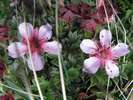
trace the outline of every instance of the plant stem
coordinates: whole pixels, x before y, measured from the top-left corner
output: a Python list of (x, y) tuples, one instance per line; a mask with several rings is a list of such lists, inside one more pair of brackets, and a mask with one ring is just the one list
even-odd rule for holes
[[(31, 61), (31, 66), (33, 70), (33, 75), (34, 75), (34, 78), (38, 89), (40, 97), (41, 100), (45, 100), (43, 98), (42, 92), (39, 84), (39, 82), (37, 77), (36, 71), (35, 72), (34, 64), (32, 59), (32, 53), (31, 54), (30, 43), (29, 43), (28, 34), (29, 34), (27, 29), (26, 29), (27, 30), (27, 36), (26, 36), (27, 47), (28, 47), (29, 57), (30, 57), (30, 61)], [(26, 25), (27, 26), (27, 24)], [(26, 28), (27, 28), (27, 27)]]
[(29, 95), (30, 100), (34, 100), (33, 96), (31, 95), (32, 93), (29, 85), (28, 80), (26, 76), (26, 74), (24, 70), (24, 68), (19, 74), (21, 75), (19, 75), (23, 82), (25, 86), (28, 93), (29, 93), (28, 97)]
[(118, 85), (115, 81), (116, 80), (113, 80), (115, 84), (120, 92), (124, 99), (125, 100), (127, 100), (125, 96), (121, 90)]
[(107, 88), (106, 99), (104, 100), (108, 100), (108, 92), (109, 88), (110, 78), (108, 76), (108, 81)]
[(35, 94), (31, 94), (22, 90), (19, 90), (11, 87), (0, 82), (0, 85), (13, 90), (24, 94), (31, 95), (35, 97), (40, 97), (40, 96)]
[[(65, 87), (64, 78), (63, 72), (63, 68), (61, 60), (61, 54), (59, 50), (58, 55), (58, 59), (59, 67), (60, 77), (62, 90), (63, 96), (63, 100), (67, 100)], [(56, 0), (56, 7), (55, 12), (56, 26), (56, 32), (57, 40), (59, 35), (58, 32), (58, 0)], [(59, 49), (59, 44), (58, 47)]]

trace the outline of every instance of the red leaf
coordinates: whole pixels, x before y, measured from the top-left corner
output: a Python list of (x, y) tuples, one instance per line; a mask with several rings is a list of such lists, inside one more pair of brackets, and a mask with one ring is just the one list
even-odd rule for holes
[(90, 18), (90, 14), (92, 13), (92, 7), (88, 4), (81, 2), (79, 6), (79, 14), (82, 18), (86, 19)]
[[(6, 70), (6, 67), (3, 61), (1, 59), (0, 62), (0, 78), (2, 78)], [(1, 100), (1, 99), (0, 98), (0, 100)]]
[(75, 18), (79, 23), (81, 28), (83, 28), (85, 30), (89, 31), (93, 31), (97, 28), (95, 27), (100, 24), (100, 25), (108, 23), (107, 22), (107, 20), (104, 8), (104, 4), (105, 5), (108, 16), (109, 22), (113, 22), (112, 21), (114, 17), (114, 14), (112, 9), (110, 5), (107, 1), (103, 0), (98, 0), (97, 3), (97, 9), (95, 11), (91, 8), (93, 7), (88, 4), (86, 4), (82, 2), (79, 4), (71, 4), (61, 8), (60, 11), (60, 18), (64, 20), (65, 21), (70, 24)]
[(13, 93), (7, 92), (5, 95), (1, 96), (0, 95), (0, 100), (14, 100), (14, 98), (12, 94)]
[(84, 100), (85, 97), (89, 97), (88, 96), (86, 93), (82, 92), (80, 94), (79, 92), (78, 100)]
[[(107, 23), (107, 17), (108, 15), (108, 18), (109, 22), (112, 22), (113, 19), (112, 19), (114, 15), (113, 11), (108, 1), (106, 0), (97, 0), (97, 8), (96, 12), (91, 16), (94, 17), (96, 21), (100, 24), (104, 24)], [(107, 16), (106, 16), (105, 11), (106, 8), (107, 15)], [(105, 9), (104, 7), (105, 4)]]
[(1, 25), (0, 25), (0, 40), (8, 40), (9, 38), (8, 34), (6, 33), (10, 30), (9, 29), (7, 26)]
[(96, 5), (97, 9), (105, 4), (105, 0), (96, 0)]
[(81, 21), (81, 28), (82, 28), (87, 31), (94, 31), (96, 29), (97, 23), (96, 24), (95, 20), (91, 19), (93, 20), (89, 19), (91, 20), (85, 20)]
[(0, 33), (5, 33), (9, 31), (8, 27), (6, 26), (0, 25)]
[(60, 18), (67, 22), (68, 23), (72, 22), (74, 18), (76, 15), (71, 11), (66, 8), (61, 8), (60, 11)]
[(89, 14), (90, 16), (91, 6), (87, 4), (81, 2), (80, 4), (71, 4), (61, 8), (60, 11), (60, 18), (67, 22), (67, 23), (71, 23), (75, 18), (83, 18), (81, 17), (86, 18), (90, 17)]

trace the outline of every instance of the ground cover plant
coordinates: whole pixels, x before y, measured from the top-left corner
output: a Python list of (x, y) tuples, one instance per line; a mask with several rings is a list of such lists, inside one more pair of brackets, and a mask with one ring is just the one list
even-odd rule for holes
[(133, 26), (133, 0), (0, 0), (0, 100), (132, 100), (133, 98)]

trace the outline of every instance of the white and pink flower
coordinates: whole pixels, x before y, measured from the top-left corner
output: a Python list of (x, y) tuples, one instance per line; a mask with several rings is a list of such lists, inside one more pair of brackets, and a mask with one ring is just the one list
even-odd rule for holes
[(119, 69), (116, 62), (116, 59), (129, 53), (128, 45), (125, 43), (119, 43), (115, 46), (111, 47), (111, 45), (112, 35), (110, 31), (103, 29), (100, 33), (100, 42), (97, 42), (89, 39), (85, 39), (81, 42), (80, 47), (83, 52), (87, 54), (89, 54), (90, 58), (86, 59), (84, 62), (84, 66), (83, 71), (88, 73), (92, 73), (93, 74), (97, 72), (99, 68), (103, 68), (107, 71), (106, 72), (110, 78), (113, 78), (118, 76), (119, 74)]
[[(47, 53), (51, 54), (58, 55), (59, 52), (61, 52), (61, 48), (62, 48), (60, 43), (56, 41), (47, 42), (49, 41), (47, 40), (50, 40), (52, 36), (52, 28), (50, 24), (42, 25), (39, 29), (37, 28), (33, 29), (33, 26), (29, 23), (24, 23), (26, 22), (22, 23), (21, 23), (18, 28), (21, 36), (22, 38), (21, 42), (17, 42), (11, 43), (8, 47), (9, 56), (13, 57), (14, 58), (18, 58), (24, 56), (25, 54), (29, 54), (28, 50), (27, 37), (29, 41), (29, 46), (32, 54), (32, 58), (34, 65), (35, 70), (38, 71), (42, 70), (44, 66), (44, 61), (42, 56), (41, 55), (41, 54), (46, 52)], [(31, 62), (29, 57), (28, 56), (27, 62), (30, 69), (33, 70), (31, 67)]]

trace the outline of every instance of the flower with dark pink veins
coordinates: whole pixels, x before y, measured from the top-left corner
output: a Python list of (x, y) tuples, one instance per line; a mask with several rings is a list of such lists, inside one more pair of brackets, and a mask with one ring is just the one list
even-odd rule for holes
[(111, 45), (112, 35), (110, 31), (103, 29), (100, 33), (100, 42), (97, 42), (89, 39), (85, 39), (81, 42), (80, 47), (83, 52), (90, 55), (90, 57), (84, 61), (84, 66), (83, 71), (88, 73), (92, 73), (93, 74), (97, 72), (99, 68), (105, 69), (108, 76), (111, 78), (117, 77), (119, 74), (119, 69), (117, 65), (116, 59), (129, 53), (128, 45), (125, 43), (119, 43), (115, 46), (111, 47)]
[[(39, 29), (37, 28), (33, 29), (33, 26), (29, 23), (24, 23), (26, 22), (22, 23), (21, 23), (18, 28), (21, 36), (22, 38), (21, 42), (17, 42), (11, 43), (8, 47), (9, 56), (13, 57), (14, 58), (18, 58), (24, 56), (25, 54), (29, 54), (28, 48), (28, 44), (27, 39), (28, 38), (30, 50), (32, 55), (32, 58), (35, 70), (38, 71), (42, 70), (44, 65), (44, 61), (42, 56), (40, 56), (44, 53), (48, 53), (51, 54), (58, 55), (59, 52), (61, 52), (61, 48), (62, 48), (60, 43), (56, 41), (47, 42), (49, 41), (47, 40), (50, 40), (52, 36), (52, 28), (50, 24), (42, 25)], [(31, 66), (31, 62), (30, 57), (28, 57), (27, 62), (30, 69), (33, 70)]]

